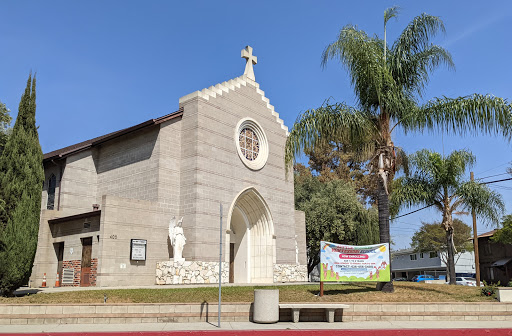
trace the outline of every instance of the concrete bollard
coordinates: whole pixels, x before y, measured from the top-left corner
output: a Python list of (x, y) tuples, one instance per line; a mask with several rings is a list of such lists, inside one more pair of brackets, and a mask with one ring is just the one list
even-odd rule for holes
[(256, 323), (275, 323), (279, 321), (279, 289), (254, 289), (254, 300), (253, 321)]

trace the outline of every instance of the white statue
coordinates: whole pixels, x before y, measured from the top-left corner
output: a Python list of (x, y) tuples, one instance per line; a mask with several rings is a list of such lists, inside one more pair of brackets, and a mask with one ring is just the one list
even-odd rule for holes
[(171, 243), (173, 247), (173, 257), (175, 262), (183, 263), (185, 260), (182, 255), (184, 247), (186, 243), (186, 238), (182, 226), (183, 216), (176, 225), (176, 218), (174, 215), (170, 222), (169, 227), (169, 236)]

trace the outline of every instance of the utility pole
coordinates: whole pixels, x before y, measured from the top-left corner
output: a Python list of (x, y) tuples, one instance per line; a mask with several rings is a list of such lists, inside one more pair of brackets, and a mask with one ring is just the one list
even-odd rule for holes
[[(479, 254), (478, 245), (477, 230), (476, 215), (473, 207), (472, 211), (473, 229), (474, 254), (475, 258), (476, 283), (476, 287), (480, 287), (480, 275)], [(470, 177), (471, 181), (474, 181), (474, 172), (470, 172)]]
[(221, 308), (222, 300), (221, 296), (222, 290), (221, 291), (222, 285), (222, 238), (223, 234), (222, 225), (223, 210), (222, 203), (220, 203), (220, 230), (219, 251), (219, 272), (218, 276), (219, 282), (218, 305), (218, 326), (220, 329), (221, 325)]

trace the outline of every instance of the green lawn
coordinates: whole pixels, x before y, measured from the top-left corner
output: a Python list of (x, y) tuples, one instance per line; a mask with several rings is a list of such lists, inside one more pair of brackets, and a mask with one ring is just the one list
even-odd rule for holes
[[(488, 297), (481, 296), (479, 288), (471, 287), (429, 284), (404, 282), (395, 284), (395, 292), (389, 295), (375, 290), (375, 283), (356, 283), (348, 285), (334, 284), (328, 284), (324, 286), (325, 295), (321, 298), (315, 295), (319, 292), (319, 285), (300, 285), (255, 287), (251, 286), (245, 287), (223, 287), (222, 292), (222, 302), (253, 302), (253, 292), (255, 288), (280, 289), (280, 302), (462, 302), (493, 301)], [(173, 288), (151, 289), (128, 289), (75, 291), (56, 293), (40, 293), (22, 297), (10, 298), (0, 298), (0, 303), (103, 303), (104, 294), (108, 295), (108, 303), (188, 303), (217, 302), (218, 296), (218, 287), (203, 287), (201, 288)]]

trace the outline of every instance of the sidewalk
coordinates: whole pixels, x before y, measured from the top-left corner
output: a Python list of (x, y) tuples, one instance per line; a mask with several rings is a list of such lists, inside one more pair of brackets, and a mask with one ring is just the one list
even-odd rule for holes
[(49, 325), (2, 325), (0, 333), (34, 333), (85, 332), (89, 333), (96, 332), (135, 332), (196, 331), (261, 330), (364, 330), (395, 329), (399, 330), (416, 329), (450, 329), (455, 331), (457, 329), (490, 329), (505, 328), (510, 329), (506, 334), (512, 334), (512, 321), (407, 321), (341, 322), (330, 323), (322, 322), (301, 322), (297, 323), (287, 322), (281, 322), (273, 324), (257, 324), (249, 322), (222, 322), (220, 329), (216, 325), (216, 321), (211, 322), (183, 323), (150, 323), (128, 324), (71, 324)]

